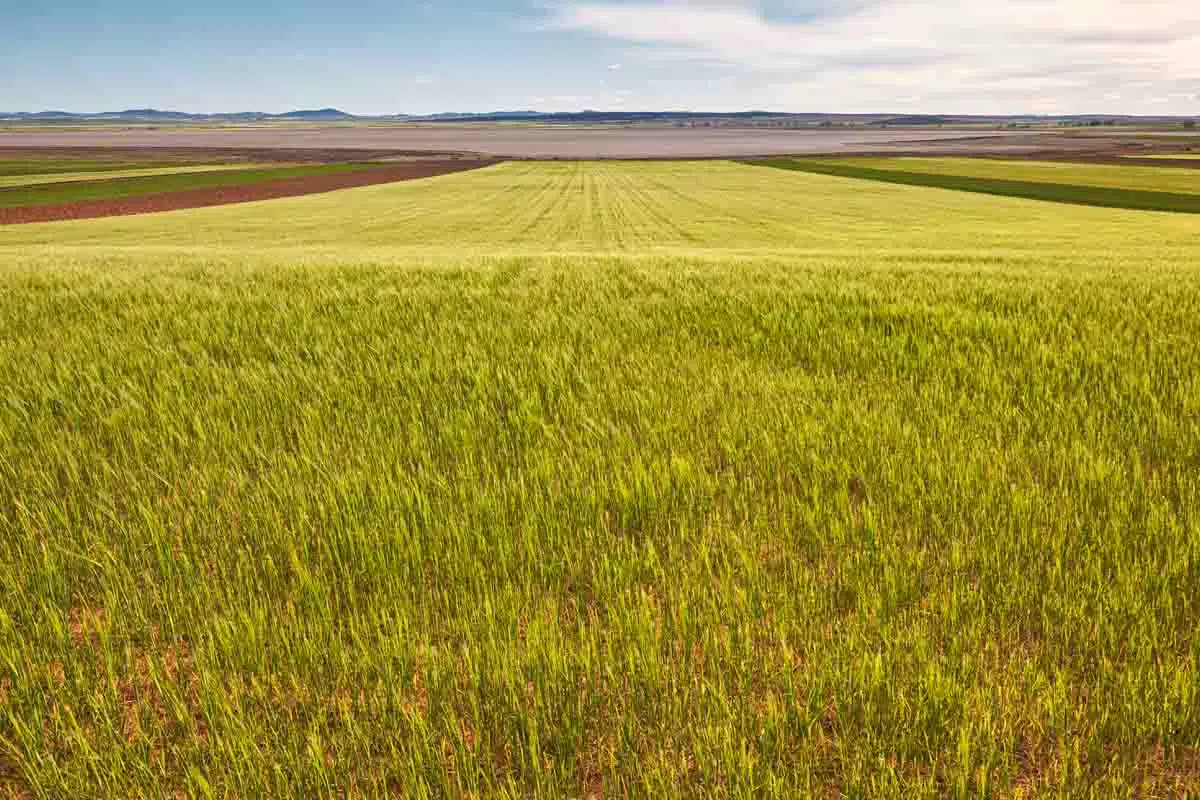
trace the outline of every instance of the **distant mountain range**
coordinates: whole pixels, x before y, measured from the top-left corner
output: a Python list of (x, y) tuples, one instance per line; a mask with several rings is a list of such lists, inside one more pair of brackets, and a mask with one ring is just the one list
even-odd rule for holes
[(676, 111), (620, 112), (613, 111), (543, 112), (528, 110), (476, 113), (442, 113), (426, 115), (397, 114), (368, 116), (350, 114), (334, 107), (281, 113), (243, 112), (202, 114), (153, 109), (133, 109), (113, 112), (79, 113), (58, 110), (0, 113), (0, 122), (72, 123), (107, 122), (138, 124), (173, 123), (238, 123), (276, 121), (316, 122), (420, 122), (443, 123), (486, 122), (529, 122), (545, 124), (623, 124), (732, 125), (738, 124), (812, 126), (927, 126), (965, 124), (1056, 124), (1091, 125), (1142, 123), (1157, 124), (1183, 123), (1194, 118), (1179, 116), (1077, 115), (1051, 116), (1029, 115), (1003, 116), (903, 114), (838, 114), (747, 111), (720, 113)]

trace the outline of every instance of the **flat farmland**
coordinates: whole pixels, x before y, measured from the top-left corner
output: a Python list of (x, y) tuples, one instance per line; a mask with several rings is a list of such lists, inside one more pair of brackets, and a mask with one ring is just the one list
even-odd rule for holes
[(31, 169), (18, 169), (13, 176), (0, 175), (0, 225), (130, 215), (200, 207), (224, 205), (332, 191), (345, 188), (415, 179), (480, 167), (494, 162), (456, 157), (447, 159), (405, 159), (393, 161), (269, 164), (234, 163), (84, 172), (60, 172), (61, 165), (52, 158), (41, 161), (49, 171), (37, 174)]
[(110, 169), (95, 169), (75, 172), (51, 171), (38, 173), (6, 174), (0, 163), (0, 189), (13, 187), (84, 181), (110, 180), (117, 178), (149, 177), (154, 176), (263, 168), (271, 166), (267, 164), (230, 163), (224, 164), (176, 166), (150, 166)]
[(1154, 154), (1138, 156), (1128, 156), (1131, 158), (1158, 159), (1200, 160), (1200, 153), (1168, 153), (1164, 154)]
[(1137, 140), (1137, 135), (1101, 138), (1026, 131), (938, 128), (898, 129), (805, 129), (636, 126), (432, 125), (274, 125), (198, 128), (181, 127), (35, 130), (0, 130), (0, 148), (123, 148), (127, 149), (240, 148), (311, 150), (366, 149), (479, 153), (502, 158), (725, 158), (783, 154), (893, 151), (1022, 152), (1070, 149), (1082, 154), (1115, 151)]
[(1087, 164), (1041, 160), (1023, 160), (980, 158), (911, 158), (876, 158), (830, 159), (829, 162), (886, 170), (989, 179), (1013, 180), (1066, 185), (1129, 189), (1200, 195), (1200, 163), (1196, 164), (1197, 169), (1157, 167), (1149, 157), (1130, 164)]
[(1180, 161), (1166, 167), (1159, 162), (1139, 162), (1148, 166), (1132, 166), (1128, 161), (1116, 164), (1087, 164), (1041, 160), (1020, 160), (984, 158), (814, 158), (768, 159), (749, 162), (760, 166), (854, 179), (982, 193), (1060, 203), (1180, 213), (1200, 213), (1200, 171), (1192, 168), (1192, 162)]
[(515, 162), (415, 181), (234, 206), (0, 228), (0, 698), (0, 792), (13, 797), (567, 797), (1176, 798), (1200, 793), (1200, 218), (1194, 215), (1072, 205), (719, 162)]

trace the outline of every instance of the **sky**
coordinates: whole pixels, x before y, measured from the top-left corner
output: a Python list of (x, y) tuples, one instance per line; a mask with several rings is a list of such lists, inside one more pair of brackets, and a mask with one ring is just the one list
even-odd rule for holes
[(510, 0), (205, 0), (23, 0), (0, 10), (0, 111), (162, 109), (203, 112), (334, 107), (362, 114), (521, 110), (648, 110), (844, 112), (1200, 114), (1200, 0)]

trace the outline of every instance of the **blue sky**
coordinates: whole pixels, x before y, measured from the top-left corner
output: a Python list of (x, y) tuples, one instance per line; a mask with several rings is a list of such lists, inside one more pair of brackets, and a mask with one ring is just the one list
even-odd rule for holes
[(332, 106), (359, 113), (507, 110), (648, 109), (840, 111), (916, 111), (972, 113), (1200, 113), (1200, 16), (1193, 0), (549, 0), (422, 2), (418, 0), (263, 0), (188, 2), (177, 0), (26, 0), (0, 13), (0, 111), (63, 109), (81, 111), (152, 107), (191, 111), (282, 110)]

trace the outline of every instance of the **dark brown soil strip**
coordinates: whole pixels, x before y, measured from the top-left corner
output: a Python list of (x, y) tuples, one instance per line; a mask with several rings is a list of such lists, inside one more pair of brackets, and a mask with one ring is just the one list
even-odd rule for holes
[(63, 204), (6, 208), (0, 208), (0, 224), (18, 224), (148, 213), (275, 199), (363, 186), (424, 178), (472, 169), (498, 163), (494, 160), (447, 159), (411, 161), (359, 171), (278, 179), (243, 185), (205, 188), (118, 198), (99, 199)]

